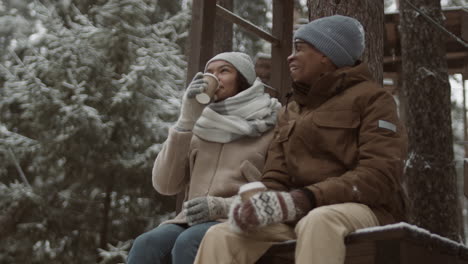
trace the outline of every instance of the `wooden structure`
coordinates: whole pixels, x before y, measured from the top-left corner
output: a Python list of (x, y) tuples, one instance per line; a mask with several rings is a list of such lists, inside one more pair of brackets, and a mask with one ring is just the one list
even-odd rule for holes
[[(345, 264), (439, 264), (443, 263), (458, 264), (468, 264), (468, 248), (460, 244), (439, 236), (417, 227), (404, 223), (400, 223), (392, 225), (376, 228), (363, 229), (357, 232), (350, 234), (346, 239), (346, 255)], [(295, 245), (295, 241), (289, 241), (273, 246), (266, 253), (256, 264), (283, 264), (294, 263), (293, 256)]]
[(203, 71), (206, 63), (210, 58), (214, 56), (213, 51), (215, 16), (219, 16), (233, 23), (271, 43), (272, 47), (271, 51), (272, 65), (271, 70), (275, 73), (271, 77), (271, 85), (277, 89), (280, 98), (283, 98), (290, 86), (289, 69), (287, 63), (287, 58), (290, 54), (292, 50), (293, 15), (294, 5), (294, 0), (273, 0), (273, 17), (272, 30), (271, 34), (216, 4), (216, 0), (193, 0), (192, 11), (192, 20), (190, 32), (190, 43), (189, 62), (187, 76), (187, 82), (191, 80), (197, 71)]
[[(385, 18), (384, 63), (384, 78), (392, 80), (393, 85), (389, 84), (386, 88), (392, 91), (396, 89), (401, 69), (401, 55), (400, 38), (398, 29), (399, 23), (399, 12), (394, 12), (385, 14)], [(447, 41), (446, 45), (447, 49), (447, 54), (448, 74), (462, 74), (464, 80), (468, 80), (468, 50), (465, 48), (453, 38), (447, 37)], [(459, 38), (463, 39), (466, 42), (468, 42), (468, 9), (457, 7), (455, 8), (447, 8), (443, 10), (443, 14), (446, 19), (445, 22), (445, 28)], [(433, 30), (439, 30), (435, 26)]]
[[(290, 89), (290, 82), (289, 71), (286, 59), (292, 50), (294, 0), (273, 0), (273, 15), (272, 32), (270, 33), (245, 20), (226, 9), (216, 4), (216, 0), (194, 0), (192, 7), (192, 20), (190, 32), (190, 43), (189, 62), (187, 76), (187, 82), (191, 80), (195, 73), (203, 70), (206, 62), (213, 56), (214, 33), (215, 17), (218, 16), (241, 27), (245, 30), (258, 36), (272, 45), (271, 63), (273, 72), (270, 85), (278, 91), (280, 101)], [(385, 14), (384, 67), (384, 77), (387, 81), (384, 86), (392, 93), (397, 92), (401, 60), (400, 36), (398, 32), (399, 18), (398, 12)], [(449, 74), (459, 73), (463, 75), (463, 80), (468, 80), (468, 50), (452, 38), (447, 37), (447, 58)], [(461, 39), (468, 42), (468, 8), (445, 8), (443, 12), (446, 19), (445, 26), (448, 30)]]
[[(398, 29), (399, 23), (399, 12), (385, 14), (384, 66), (384, 79), (391, 80), (383, 86), (394, 94), (398, 94), (398, 86), (401, 67), (401, 55), (400, 38)], [(464, 194), (468, 198), (468, 125), (466, 104), (467, 104), (465, 96), (466, 86), (465, 82), (468, 81), (468, 49), (461, 44), (455, 39), (447, 35), (446, 50), (446, 55), (448, 70), (448, 74), (461, 74), (462, 78), (463, 94), (463, 107), (464, 113), (463, 117), (464, 129), (465, 158), (464, 163)], [(454, 35), (463, 41), (468, 42), (468, 8), (453, 7), (443, 9), (443, 14), (445, 18), (444, 27)], [(435, 27), (434, 30), (440, 30)]]
[[(190, 32), (190, 42), (189, 63), (187, 75), (187, 83), (199, 71), (203, 71), (207, 61), (213, 56), (214, 23), (215, 16), (219, 16), (262, 38), (272, 44), (271, 85), (278, 90), (280, 101), (290, 89), (290, 80), (287, 59), (292, 50), (293, 16), (294, 0), (273, 0), (273, 25), (271, 34), (258, 27), (216, 4), (216, 0), (193, 0), (192, 21)], [(346, 264), (398, 264), (421, 263), (429, 264), (442, 263), (458, 263), (468, 264), (468, 249), (449, 240), (424, 232), (414, 232), (414, 228), (400, 224), (393, 227), (349, 235), (346, 240), (347, 248)], [(399, 18), (399, 13), (385, 14), (384, 69), (384, 78), (393, 80), (393, 84), (386, 86), (392, 93), (398, 85), (401, 60), (400, 39), (398, 32)], [(447, 37), (447, 60), (450, 74), (461, 73), (464, 81), (468, 79), (468, 50), (451, 38)], [(444, 10), (446, 28), (453, 33), (466, 41), (468, 40), (468, 10), (460, 8), (453, 8)], [(295, 241), (288, 241), (274, 245), (258, 263), (293, 263)], [(465, 193), (468, 194), (468, 184), (465, 188)]]

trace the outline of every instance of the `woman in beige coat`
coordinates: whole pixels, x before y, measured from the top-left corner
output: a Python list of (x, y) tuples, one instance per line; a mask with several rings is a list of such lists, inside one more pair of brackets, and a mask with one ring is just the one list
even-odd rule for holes
[(252, 61), (248, 55), (240, 52), (225, 52), (217, 55), (206, 63), (205, 72), (214, 74), (219, 79), (219, 86), (214, 97), (214, 102), (206, 106), (197, 102), (195, 97), (206, 89), (207, 85), (202, 73), (197, 73), (184, 94), (180, 116), (175, 126), (169, 130), (169, 136), (155, 162), (153, 170), (153, 185), (158, 192), (167, 195), (172, 195), (182, 192), (186, 195), (182, 212), (173, 219), (163, 223), (158, 227), (139, 236), (135, 241), (128, 257), (128, 263), (150, 264), (163, 263), (193, 263), (200, 242), (208, 228), (226, 219), (230, 204), (239, 187), (247, 182), (257, 180), (263, 167), (267, 150), (273, 135), (272, 130), (276, 121), (276, 112), (280, 106), (279, 102), (264, 92), (264, 85), (257, 79)]

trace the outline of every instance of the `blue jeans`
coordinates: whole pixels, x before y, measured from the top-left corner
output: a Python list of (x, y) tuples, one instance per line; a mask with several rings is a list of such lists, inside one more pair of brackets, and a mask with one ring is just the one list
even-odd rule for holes
[(186, 225), (168, 224), (162, 225), (137, 237), (133, 244), (132, 248), (127, 259), (127, 264), (156, 264), (169, 263), (180, 264), (192, 264), (195, 259), (197, 251), (203, 237), (208, 229), (219, 222), (212, 221), (200, 224), (189, 227)]

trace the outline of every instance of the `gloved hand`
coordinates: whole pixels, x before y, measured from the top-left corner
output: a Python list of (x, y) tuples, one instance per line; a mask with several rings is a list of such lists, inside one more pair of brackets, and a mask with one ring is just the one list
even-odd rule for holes
[(201, 115), (202, 111), (207, 106), (202, 104), (195, 100), (195, 96), (203, 92), (206, 88), (208, 84), (203, 78), (203, 73), (198, 72), (194, 77), (185, 92), (182, 100), (182, 104), (179, 118), (176, 124), (176, 128), (180, 131), (190, 131), (193, 129), (194, 125)]
[(210, 196), (205, 196), (192, 199), (184, 203), (183, 207), (188, 223), (190, 226), (209, 221), (215, 220), (221, 218), (227, 218), (230, 206), (234, 198), (235, 197), (226, 198)]
[(229, 214), (229, 222), (234, 230), (239, 232), (251, 230), (271, 224), (298, 220), (304, 216), (315, 207), (315, 198), (312, 192), (303, 190), (294, 190), (290, 192), (279, 192), (273, 191), (261, 192), (254, 195), (248, 200), (243, 203), (238, 196), (232, 203)]

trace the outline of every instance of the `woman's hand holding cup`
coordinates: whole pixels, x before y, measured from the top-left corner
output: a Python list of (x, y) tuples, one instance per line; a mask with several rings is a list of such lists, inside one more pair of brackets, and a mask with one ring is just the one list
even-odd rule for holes
[(209, 84), (207, 80), (204, 79), (204, 73), (198, 72), (194, 77), (188, 86), (185, 92), (182, 100), (182, 104), (179, 118), (176, 124), (176, 129), (180, 131), (191, 131), (199, 118), (203, 110), (206, 106), (206, 104), (202, 104), (198, 102), (195, 98), (206, 90)]
[(217, 77), (213, 74), (209, 73), (205, 73), (204, 72), (203, 77), (204, 82), (205, 80), (206, 86), (204, 86), (204, 90), (196, 95), (195, 97), (198, 102), (202, 104), (206, 104), (210, 103), (213, 99), (216, 100), (215, 94), (219, 86), (219, 81)]

